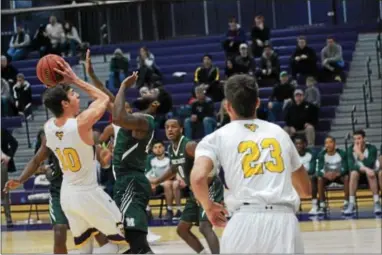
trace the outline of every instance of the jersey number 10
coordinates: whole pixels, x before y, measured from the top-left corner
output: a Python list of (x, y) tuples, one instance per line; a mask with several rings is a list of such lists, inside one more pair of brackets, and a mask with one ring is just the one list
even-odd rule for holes
[(79, 157), (79, 156), (76, 150), (72, 148), (65, 148), (61, 151), (58, 147), (55, 151), (56, 154), (62, 166), (62, 170), (65, 171), (69, 170), (73, 172), (76, 172), (80, 170), (81, 168), (81, 163)]
[[(244, 155), (242, 159), (242, 168), (245, 178), (249, 178), (255, 175), (264, 174), (263, 168), (271, 172), (280, 173), (284, 171), (284, 162), (281, 156), (281, 147), (279, 143), (276, 139), (272, 138), (264, 138), (259, 145), (253, 141), (245, 141), (241, 142), (238, 146), (238, 152)], [(263, 149), (270, 149), (270, 156), (271, 160), (264, 162), (256, 164), (256, 162), (261, 158), (261, 153)]]

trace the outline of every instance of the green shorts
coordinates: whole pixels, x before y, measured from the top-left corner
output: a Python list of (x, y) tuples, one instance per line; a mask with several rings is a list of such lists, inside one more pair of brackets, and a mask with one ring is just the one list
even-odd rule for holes
[(53, 225), (61, 225), (61, 224), (65, 225), (69, 225), (66, 217), (61, 207), (60, 200), (60, 195), (62, 179), (59, 179), (51, 181), (50, 189), (49, 190), (50, 192), (49, 209), (50, 218)]
[[(204, 210), (203, 209), (198, 203), (195, 198), (192, 192), (191, 193), (189, 198), (188, 198), (180, 220), (185, 222), (192, 223), (198, 225), (200, 221), (208, 221), (207, 215), (206, 215)], [(224, 198), (224, 187), (219, 177), (216, 177), (210, 185), (209, 188), (209, 194), (211, 199), (215, 202), (219, 203), (223, 202)]]
[(148, 220), (146, 212), (146, 208), (149, 202), (151, 191), (151, 186), (149, 182), (144, 173), (136, 172), (137, 171), (121, 176), (117, 176), (114, 186), (114, 199), (122, 214), (124, 226), (126, 231), (130, 229), (142, 231), (147, 233), (148, 229)]

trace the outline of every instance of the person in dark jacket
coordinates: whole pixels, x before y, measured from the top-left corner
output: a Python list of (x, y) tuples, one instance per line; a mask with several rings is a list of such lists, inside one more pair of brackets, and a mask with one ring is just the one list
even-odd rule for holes
[(13, 87), (16, 81), (16, 77), (18, 73), (18, 70), (11, 64), (9, 62), (6, 56), (2, 55), (4, 56), (1, 56), (1, 77), (6, 80), (9, 83), (11, 91)]
[(268, 108), (269, 112), (268, 117), (268, 121), (274, 122), (275, 121), (279, 119), (280, 115), (287, 105), (288, 104), (292, 101), (295, 88), (289, 81), (289, 77), (287, 73), (287, 72), (284, 71), (280, 73), (280, 83), (276, 85), (273, 89), (271, 97), (269, 99)]
[(15, 164), (13, 158), (16, 152), (18, 147), (18, 143), (17, 141), (8, 130), (2, 127), (1, 128), (1, 151), (9, 157), (8, 163), (7, 168), (8, 166), (8, 172), (15, 172), (16, 170)]
[(248, 45), (244, 43), (239, 46), (240, 55), (235, 58), (234, 63), (234, 69), (236, 74), (247, 74), (252, 76), (255, 75), (255, 68), (256, 68), (254, 59), (250, 55), (248, 49)]
[(9, 48), (7, 52), (7, 53), (12, 59), (12, 61), (16, 61), (25, 59), (27, 57), (28, 53), (28, 48), (30, 44), (31, 41), (29, 36), (24, 30), (21, 26), (18, 26), (16, 32), (12, 37), (9, 44)]
[(31, 48), (31, 51), (39, 51), (40, 55), (40, 58), (48, 54), (53, 52), (51, 43), (47, 33), (45, 32), (46, 28), (46, 24), (40, 24), (39, 28), (37, 29), (33, 38), (32, 41), (30, 48)]
[(304, 101), (304, 92), (298, 88), (294, 93), (294, 101), (288, 109), (286, 113), (285, 119), (286, 125), (283, 129), (291, 136), (298, 134), (304, 134), (310, 147), (315, 145), (315, 127), (318, 122), (318, 108), (312, 104)]
[(225, 74), (225, 79), (227, 79), (233, 75), (235, 74), (235, 72), (232, 61), (228, 59), (227, 61), (226, 59)]
[(128, 75), (129, 65), (129, 61), (127, 57), (125, 57), (121, 49), (117, 48), (114, 52), (113, 56), (111, 59), (109, 69), (110, 69), (109, 80), (109, 88), (119, 88), (121, 83)]
[(227, 58), (231, 58), (235, 56), (239, 53), (239, 45), (246, 42), (246, 38), (245, 31), (241, 29), (239, 24), (237, 23), (236, 18), (231, 18), (229, 21), (229, 29), (225, 35), (225, 37), (223, 40), (222, 45), (225, 52)]
[(254, 57), (259, 57), (262, 55), (263, 51), (265, 45), (269, 44), (270, 36), (270, 29), (264, 25), (264, 17), (260, 15), (255, 17), (254, 21), (254, 25), (251, 31), (252, 48), (252, 52)]
[(25, 80), (24, 74), (20, 73), (17, 76), (17, 81), (15, 85), (13, 87), (13, 95), (15, 102), (17, 108), (19, 112), (23, 112), (26, 106), (30, 103), (32, 103), (32, 93), (31, 86), (29, 82)]
[(313, 48), (308, 47), (306, 42), (306, 38), (302, 36), (301, 36), (297, 38), (297, 44), (296, 49), (291, 57), (290, 63), (290, 67), (292, 71), (292, 76), (295, 80), (298, 74), (305, 76), (305, 77), (310, 76), (316, 77), (317, 75), (317, 57), (316, 53)]
[(257, 73), (258, 78), (261, 85), (268, 84), (275, 84), (279, 77), (280, 69), (280, 64), (278, 55), (275, 53), (270, 45), (266, 45), (260, 61), (260, 65), (259, 68), (260, 68)]

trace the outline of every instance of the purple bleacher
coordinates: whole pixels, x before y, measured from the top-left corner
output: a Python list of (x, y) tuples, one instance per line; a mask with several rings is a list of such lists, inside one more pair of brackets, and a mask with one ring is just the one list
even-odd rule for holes
[[(18, 69), (28, 68), (33, 67), (35, 68), (36, 67), (39, 60), (38, 58), (36, 59), (30, 59), (18, 61), (14, 61), (13, 60), (12, 65)], [(77, 57), (64, 57), (65, 61), (72, 65), (78, 64), (79, 60), (79, 58)]]
[(22, 127), (22, 121), (23, 121), (22, 117), (18, 116), (13, 116), (15, 117), (1, 117), (1, 124), (3, 128), (6, 128), (11, 130), (13, 129)]

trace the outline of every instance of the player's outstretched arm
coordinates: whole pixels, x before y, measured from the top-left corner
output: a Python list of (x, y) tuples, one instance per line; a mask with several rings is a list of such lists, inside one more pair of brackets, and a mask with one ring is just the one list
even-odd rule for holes
[(39, 149), (32, 159), (28, 162), (21, 175), (16, 179), (12, 179), (8, 181), (5, 185), (4, 190), (4, 192), (7, 192), (12, 189), (15, 189), (22, 184), (28, 180), (39, 168), (42, 162), (47, 159), (47, 158), (49, 154), (49, 150), (46, 145), (46, 141), (44, 138), (41, 145)]
[(310, 179), (306, 170), (304, 166), (302, 164), (301, 167), (296, 170), (292, 173), (292, 183), (297, 192), (301, 198), (310, 198), (311, 196), (311, 186)]
[(146, 132), (149, 128), (149, 124), (146, 118), (142, 116), (138, 115), (131, 114), (126, 112), (125, 105), (126, 100), (125, 97), (125, 89), (131, 87), (136, 81), (138, 77), (136, 71), (130, 76), (123, 81), (115, 99), (113, 111), (113, 124), (117, 125), (125, 129), (134, 130), (138, 129)]
[(163, 175), (157, 178), (154, 178), (150, 179), (150, 183), (153, 185), (158, 185), (164, 182), (165, 181), (170, 179), (176, 176), (178, 170), (177, 169), (175, 166), (171, 165), (165, 172)]

